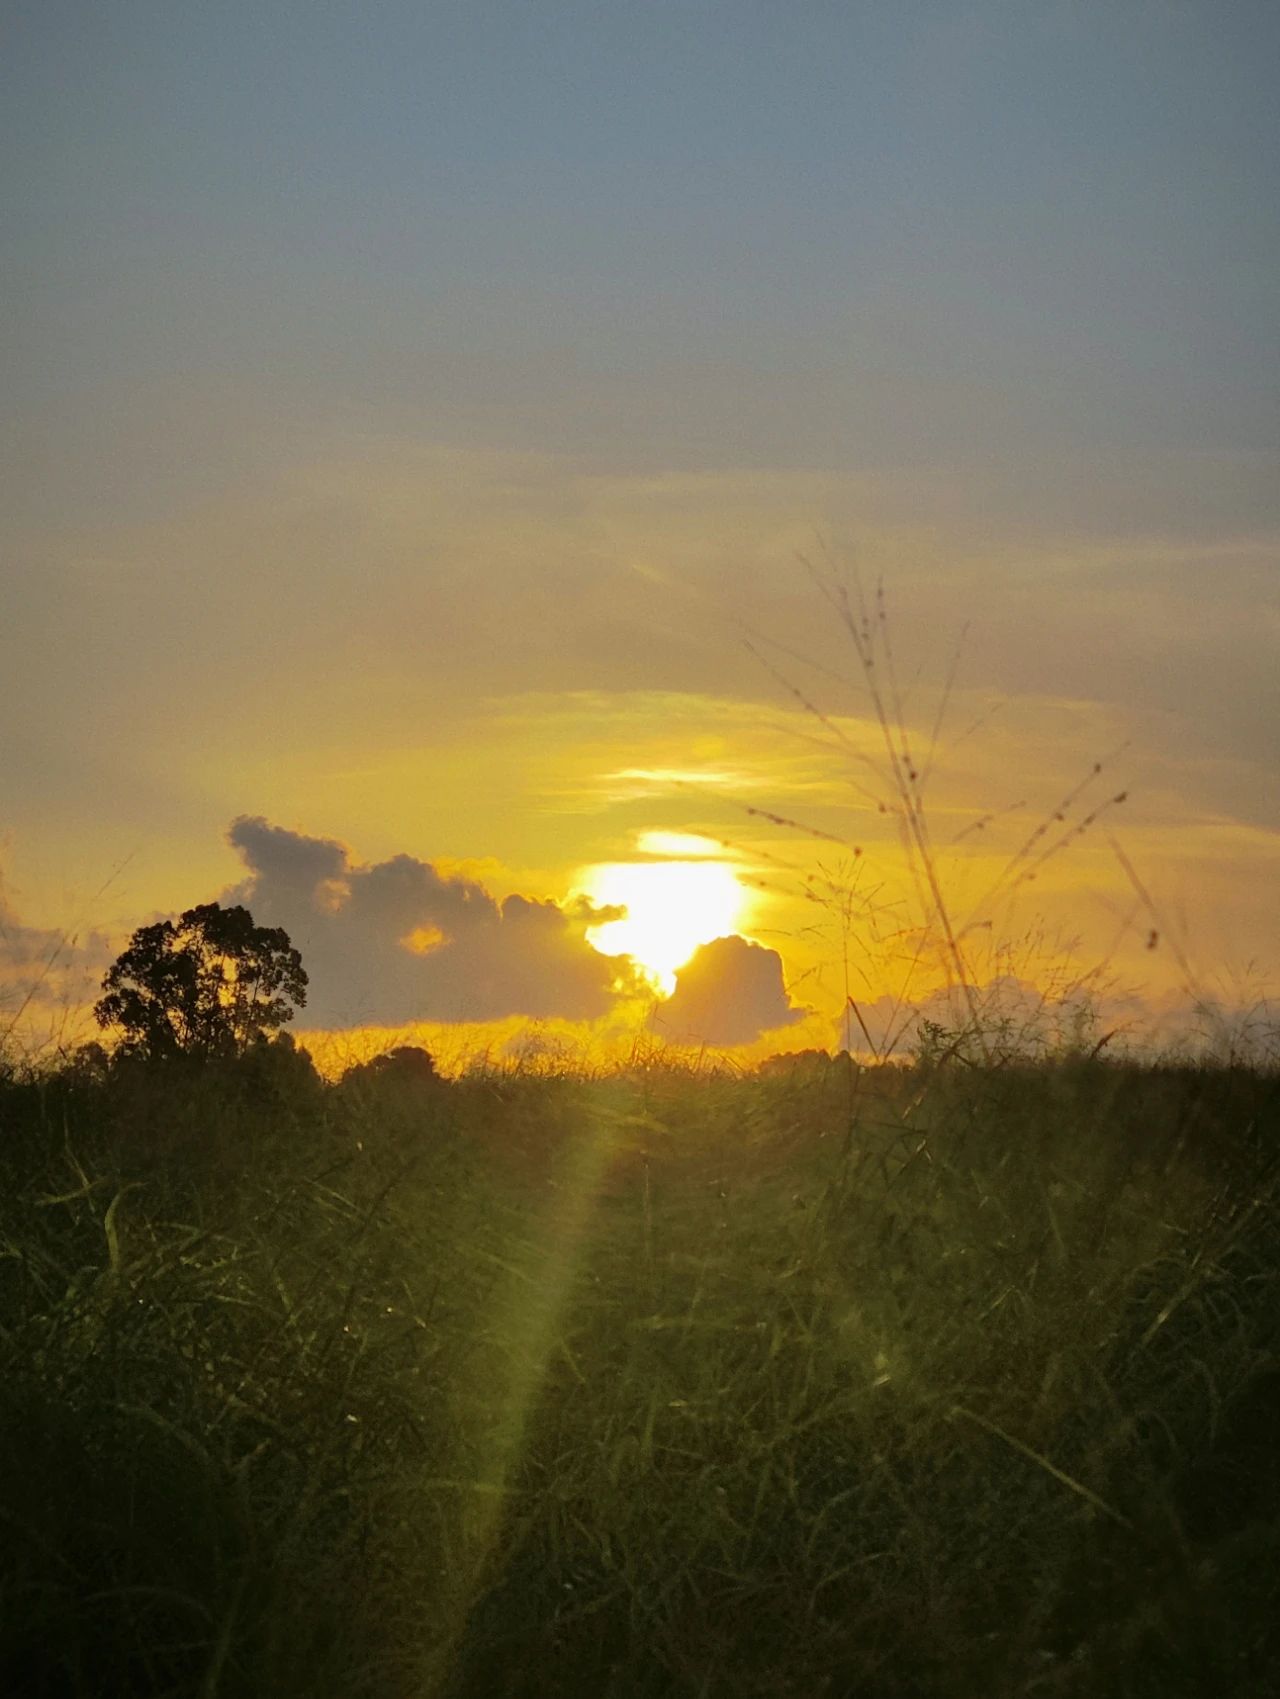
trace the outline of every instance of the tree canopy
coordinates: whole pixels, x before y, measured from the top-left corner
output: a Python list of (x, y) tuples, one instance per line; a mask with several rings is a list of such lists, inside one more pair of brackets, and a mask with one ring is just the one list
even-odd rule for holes
[(440, 1083), (440, 1077), (433, 1058), (428, 1051), (418, 1046), (407, 1045), (396, 1047), (365, 1062), (353, 1065), (343, 1074), (343, 1083), (373, 1084), (379, 1082), (389, 1082), (394, 1085), (407, 1087), (432, 1086)]
[(94, 1015), (100, 1027), (120, 1030), (122, 1051), (152, 1059), (183, 1057), (205, 1059), (238, 1055), (294, 1018), (295, 1008), (305, 1006), (308, 979), (299, 954), (283, 929), (257, 926), (247, 908), (209, 903), (187, 910), (176, 921), (168, 920), (139, 928), (102, 981), (103, 997), (95, 1004)]

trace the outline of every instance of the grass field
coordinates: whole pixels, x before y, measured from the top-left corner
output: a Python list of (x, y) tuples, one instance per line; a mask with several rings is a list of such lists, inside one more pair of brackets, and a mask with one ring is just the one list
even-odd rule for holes
[(6, 1695), (366, 1696), (382, 1699), (591, 1696), (1260, 1694), (1279, 1691), (1280, 1105), (1275, 1077), (1242, 1070), (1090, 1062), (866, 1069), (811, 1060), (755, 1077), (701, 1072), (657, 1060), (605, 1078), (479, 1073), (452, 1085), (321, 1084), (301, 1070), (123, 1068), (10, 1078), (0, 1089), (0, 1617)]

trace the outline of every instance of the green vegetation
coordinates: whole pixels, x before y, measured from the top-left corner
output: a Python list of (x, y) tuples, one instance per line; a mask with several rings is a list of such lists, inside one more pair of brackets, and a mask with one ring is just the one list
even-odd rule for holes
[(1239, 1069), (1141, 1068), (1098, 1058), (998, 1067), (924, 1056), (914, 1067), (868, 1070), (812, 1057), (747, 1078), (644, 1060), (609, 1079), (480, 1072), (450, 1085), (404, 1063), (323, 1086), (301, 1053), (275, 1042), (224, 1059), (109, 1063), (92, 1051), (59, 1072), (0, 1084), (0, 1686), (7, 1695), (432, 1699), (964, 1695), (1245, 1695), (1280, 1690), (1280, 1473), (1273, 1431), (1280, 1402), (1280, 1109), (1275, 1078)]

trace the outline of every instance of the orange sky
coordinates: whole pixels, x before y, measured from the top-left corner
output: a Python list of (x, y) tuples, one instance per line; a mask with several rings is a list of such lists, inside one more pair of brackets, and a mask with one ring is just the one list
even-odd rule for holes
[[(545, 608), (539, 630), (570, 653), (669, 631), (732, 689), (539, 688), (460, 699), (448, 650), (425, 628), (418, 679), (391, 665), (320, 685), (305, 666), (291, 708), (250, 744), (245, 718), (272, 709), (229, 688), (212, 701), (201, 690), (132, 746), (135, 768), (171, 773), (168, 802), (208, 822), (202, 834), (143, 835), (133, 814), (9, 835), (10, 1006), (68, 923), (93, 936), (50, 971), (23, 1024), (52, 1031), (91, 996), (94, 974), (138, 921), (213, 896), (246, 901), (263, 923), (286, 925), (313, 974), (311, 1005), (297, 1026), (332, 1061), (408, 1036), (451, 1058), (551, 1045), (594, 1060), (627, 1052), (639, 1033), (666, 1043), (710, 1044), (750, 1059), (782, 1049), (866, 1042), (845, 1001), (852, 994), (878, 1048), (910, 1048), (910, 1020), (957, 972), (936, 899), (939, 895), (969, 975), (993, 999), (1054, 1025), (1058, 1003), (1088, 990), (1107, 1026), (1138, 1029), (1192, 993), (1235, 1004), (1267, 988), (1277, 940), (1277, 841), (1261, 763), (1213, 751), (1217, 727), (1184, 728), (1166, 709), (1110, 691), (1092, 698), (974, 683), (975, 669), (1016, 669), (1032, 643), (1053, 683), (1055, 635), (1067, 626), (1033, 575), (963, 587), (971, 625), (920, 621), (931, 568), (901, 569), (883, 596), (830, 554), (813, 577), (792, 557), (735, 596), (654, 570), (636, 574), (631, 621), (611, 631), (584, 614)], [(937, 894), (902, 845), (909, 822), (857, 648), (823, 596), (863, 584), (894, 750), (914, 760)], [(672, 972), (695, 946), (732, 931), (760, 948), (703, 951), (672, 985)], [(609, 927), (579, 904), (635, 904)], [(934, 567), (946, 614), (957, 612), (955, 579)]]

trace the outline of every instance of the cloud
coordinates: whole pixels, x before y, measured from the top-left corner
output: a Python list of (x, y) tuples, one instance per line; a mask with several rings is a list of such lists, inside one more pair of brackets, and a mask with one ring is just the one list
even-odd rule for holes
[[(1042, 1047), (1056, 1047), (1073, 1039), (1084, 1042), (1091, 1031), (1091, 1018), (1102, 1013), (1105, 1000), (1078, 981), (1043, 985), (1014, 972), (998, 974), (971, 989), (979, 1025), (993, 1048), (1031, 1053)], [(950, 1036), (941, 1042), (944, 1049), (955, 1035), (972, 1030), (973, 1014), (968, 1000), (958, 987), (940, 986), (915, 999), (882, 995), (873, 1001), (860, 999), (847, 1020), (841, 1017), (839, 1043), (844, 1044), (847, 1027), (852, 1050), (871, 1054), (907, 1059), (926, 1037), (930, 1023)], [(1113, 1014), (1118, 1005), (1110, 996), (1105, 1001)], [(1102, 1037), (1101, 1027), (1092, 1036)]]
[(791, 1005), (784, 983), (780, 954), (734, 934), (714, 940), (698, 949), (686, 966), (677, 972), (675, 992), (659, 1009), (658, 1020), (673, 1037), (718, 1045), (738, 1045), (752, 1042), (763, 1033), (795, 1024), (810, 1011)]
[(21, 921), (0, 891), (0, 970), (5, 977), (25, 975), (35, 976), (43, 973), (48, 963), (60, 954), (66, 942), (62, 934), (55, 929), (31, 927)]
[(259, 924), (284, 927), (301, 953), (311, 981), (306, 1023), (330, 1028), (426, 1021), (482, 1021), (513, 1015), (589, 1019), (607, 1012), (632, 973), (626, 961), (601, 955), (586, 942), (584, 930), (607, 916), (583, 903), (567, 907), (514, 894), (500, 901), (475, 880), (443, 874), (430, 863), (402, 853), (378, 864), (360, 864), (340, 842), (292, 832), (258, 817), (239, 817), (227, 835), (245, 862), (250, 876), (224, 899), (245, 902)]
[(111, 957), (106, 939), (95, 931), (82, 938), (74, 933), (29, 925), (22, 920), (0, 884), (0, 1034), (31, 1010), (68, 1010), (83, 1004), (97, 994), (99, 979)]
[(228, 839), (259, 878), (268, 874), (281, 894), (286, 891), (310, 899), (320, 885), (335, 885), (343, 879), (348, 867), (348, 851), (339, 841), (307, 837), (270, 824), (264, 818), (242, 816), (233, 822), (228, 834)]
[[(1273, 1066), (1280, 1055), (1280, 1001), (1260, 987), (1238, 984), (1230, 988), (1172, 989), (1156, 994), (1080, 980), (1040, 983), (1015, 973), (1004, 973), (971, 988), (979, 1026), (993, 1055), (1037, 1055), (1098, 1047), (1112, 1056), (1237, 1058)], [(959, 988), (939, 987), (914, 1000), (884, 996), (859, 1004), (847, 1027), (848, 1042), (853, 1052), (907, 1060), (921, 1047), (945, 1051), (960, 1035), (973, 1033), (973, 1013)], [(976, 1059), (981, 1046), (971, 1038), (959, 1045), (962, 1053)], [(841, 1019), (836, 1044), (846, 1043), (846, 1024)]]

